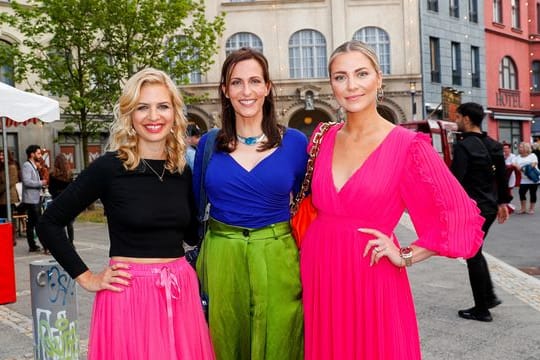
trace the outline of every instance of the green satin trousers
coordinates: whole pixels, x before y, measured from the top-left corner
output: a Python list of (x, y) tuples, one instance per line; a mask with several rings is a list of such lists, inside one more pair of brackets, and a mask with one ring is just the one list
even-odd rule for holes
[(203, 290), (209, 295), (209, 326), (217, 360), (288, 360), (303, 359), (303, 312), (301, 301), (301, 291), (298, 250), (291, 234), (288, 222), (278, 223), (259, 229), (249, 229), (232, 226), (210, 219), (208, 230), (202, 245), (197, 264), (197, 270)]

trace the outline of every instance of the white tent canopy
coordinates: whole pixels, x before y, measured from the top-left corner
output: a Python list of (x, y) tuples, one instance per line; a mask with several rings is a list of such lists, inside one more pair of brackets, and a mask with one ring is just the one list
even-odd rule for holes
[(9, 120), (17, 122), (24, 122), (31, 119), (38, 119), (44, 122), (52, 122), (60, 119), (60, 110), (58, 101), (46, 97), (16, 89), (16, 88), (0, 82), (0, 115), (2, 122), (3, 147), (5, 158), (4, 165), (7, 202), (7, 212), (9, 220), (11, 221), (10, 194), (9, 190), (8, 157), (6, 126), (6, 122)]

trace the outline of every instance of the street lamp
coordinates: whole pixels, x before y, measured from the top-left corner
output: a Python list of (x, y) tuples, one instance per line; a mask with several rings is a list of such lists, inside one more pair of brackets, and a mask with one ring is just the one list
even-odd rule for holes
[(411, 98), (412, 119), (412, 121), (416, 120), (416, 104), (415, 100), (416, 88), (416, 83), (413, 81), (411, 81), (409, 85), (409, 87)]

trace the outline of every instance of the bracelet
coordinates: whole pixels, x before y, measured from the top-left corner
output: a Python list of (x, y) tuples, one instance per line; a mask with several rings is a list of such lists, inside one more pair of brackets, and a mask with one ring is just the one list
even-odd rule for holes
[(409, 246), (410, 247), (405, 247), (400, 249), (400, 256), (405, 263), (405, 266), (408, 267), (412, 265), (413, 249)]

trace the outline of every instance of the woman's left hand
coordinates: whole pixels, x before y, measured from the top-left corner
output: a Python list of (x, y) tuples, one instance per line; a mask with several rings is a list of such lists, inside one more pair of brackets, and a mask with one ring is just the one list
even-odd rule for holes
[(403, 265), (400, 250), (390, 238), (378, 230), (366, 228), (361, 228), (357, 231), (375, 236), (376, 238), (368, 241), (364, 250), (363, 257), (365, 257), (371, 253), (370, 266), (379, 262), (383, 257), (387, 257), (391, 263), (398, 267), (402, 267)]

